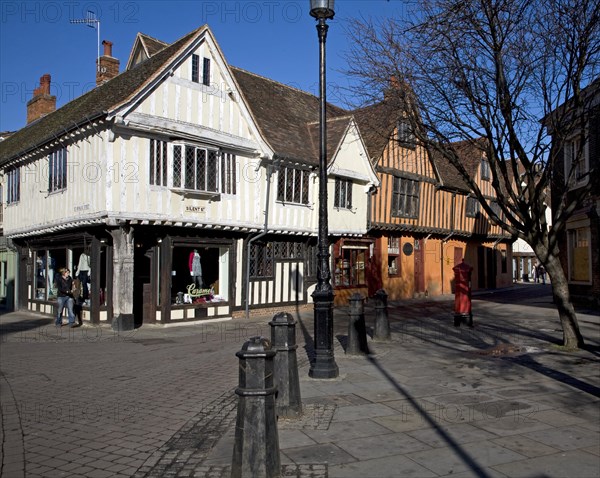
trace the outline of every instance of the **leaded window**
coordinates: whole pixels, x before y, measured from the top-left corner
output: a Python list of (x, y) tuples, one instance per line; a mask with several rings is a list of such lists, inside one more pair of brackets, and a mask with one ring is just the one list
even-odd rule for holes
[(334, 207), (348, 209), (352, 209), (352, 181), (347, 179), (335, 178)]
[(466, 201), (466, 216), (469, 217), (476, 217), (480, 212), (480, 204), (476, 197), (468, 197)]
[(7, 172), (7, 181), (6, 185), (7, 189), (7, 204), (17, 203), (20, 199), (20, 167), (15, 167), (17, 168), (12, 169)]
[(489, 180), (491, 176), (490, 167), (490, 165), (488, 161), (482, 158), (480, 166), (481, 178), (483, 180)]
[(221, 153), (221, 192), (225, 194), (236, 194), (237, 172), (236, 155), (229, 153)]
[(192, 82), (199, 83), (199, 55), (195, 54), (192, 54), (192, 61), (191, 78)]
[(251, 278), (262, 278), (273, 277), (274, 273), (273, 258), (273, 243), (269, 242), (265, 243), (253, 243), (250, 248), (249, 274)]
[(302, 243), (296, 242), (282, 242), (274, 242), (274, 257), (278, 259), (302, 259), (304, 254), (303, 253), (303, 247)]
[(164, 141), (150, 139), (149, 166), (149, 182), (151, 185), (162, 186), (167, 186), (167, 143)]
[(209, 58), (204, 58), (203, 61), (203, 71), (202, 84), (208, 86), (210, 85), (210, 63), (211, 63)]
[(67, 185), (67, 148), (61, 148), (49, 154), (49, 182), (48, 191), (53, 192), (66, 189)]
[(285, 167), (283, 167), (279, 170), (278, 177), (277, 199), (282, 202), (285, 202), (308, 205), (309, 201), (309, 171), (307, 170)]
[(219, 192), (219, 156), (218, 151), (187, 145), (175, 145), (173, 148), (173, 187), (182, 188), (189, 190), (209, 192)]
[(418, 181), (402, 177), (395, 176), (393, 180), (392, 207), (392, 215), (398, 217), (417, 218), (419, 211), (419, 198), (420, 186)]

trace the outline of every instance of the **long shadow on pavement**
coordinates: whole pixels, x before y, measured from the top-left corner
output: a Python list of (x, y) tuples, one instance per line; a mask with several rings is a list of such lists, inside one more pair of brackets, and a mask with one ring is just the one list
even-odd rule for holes
[(440, 436), (472, 471), (477, 476), (481, 478), (491, 478), (491, 477), (449, 434), (445, 432), (427, 412), (395, 379), (390, 373), (388, 373), (375, 357), (371, 355), (367, 355), (366, 357), (394, 387), (398, 392), (404, 396), (423, 418)]

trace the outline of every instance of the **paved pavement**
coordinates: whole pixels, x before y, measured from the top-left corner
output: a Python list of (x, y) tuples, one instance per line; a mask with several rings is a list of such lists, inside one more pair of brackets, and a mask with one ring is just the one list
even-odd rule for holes
[[(296, 311), (299, 371), (304, 415), (298, 420), (278, 420), (282, 477), (348, 478), (425, 477), (600, 477), (600, 314), (596, 311), (579, 311), (580, 326), (589, 345), (586, 351), (568, 352), (559, 347), (561, 332), (548, 285), (523, 284), (506, 291), (477, 295), (473, 302), (475, 328), (453, 327), (451, 297), (389, 303), (392, 340), (387, 343), (369, 341), (370, 355), (350, 356), (344, 354), (348, 320), (347, 309), (335, 309), (335, 355), (341, 376), (332, 380), (315, 380), (308, 377), (312, 330), (312, 308)], [(118, 334), (106, 326), (55, 329), (49, 317), (22, 312), (0, 315), (1, 477), (230, 477), (237, 398), (238, 363), (235, 353), (247, 338), (257, 335), (270, 336), (269, 316), (176, 327), (145, 326), (135, 331)], [(366, 304), (367, 326), (373, 326), (373, 304)]]

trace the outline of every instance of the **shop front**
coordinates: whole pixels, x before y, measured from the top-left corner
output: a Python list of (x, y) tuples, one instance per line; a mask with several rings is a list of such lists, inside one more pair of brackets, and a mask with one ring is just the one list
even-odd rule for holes
[(230, 317), (234, 295), (235, 259), (235, 239), (227, 238), (176, 236), (168, 235), (160, 240), (158, 251), (160, 258), (156, 275), (158, 279), (156, 289), (158, 300), (154, 321), (165, 323), (179, 321)]
[(334, 301), (335, 305), (347, 305), (350, 297), (355, 293), (360, 293), (363, 297), (367, 298), (369, 294), (368, 285), (370, 262), (374, 241), (370, 239), (353, 239), (343, 238), (335, 242), (333, 246), (332, 263), (332, 282), (335, 292), (335, 297)]
[(18, 300), (20, 308), (52, 315), (56, 314), (57, 298), (56, 279), (62, 269), (68, 269), (72, 278), (80, 281), (81, 296), (75, 307), (81, 319), (96, 323), (110, 320), (111, 314), (111, 287), (112, 251), (105, 237), (84, 232), (70, 234), (49, 236), (27, 240), (15, 240), (20, 259), (20, 270), (19, 277), (21, 281)]
[[(122, 259), (116, 257), (110, 230), (78, 232), (19, 241), (15, 241), (20, 257), (19, 308), (50, 315), (56, 314), (57, 300), (56, 279), (63, 268), (70, 270), (73, 278), (81, 281), (81, 298), (76, 307), (82, 320), (96, 324), (111, 323), (116, 312), (114, 293), (129, 298), (136, 328), (145, 324), (229, 317), (231, 313), (235, 272), (235, 238), (196, 237), (169, 235), (165, 231), (137, 226), (133, 236), (133, 284), (124, 279)], [(116, 282), (122, 291), (115, 290)]]

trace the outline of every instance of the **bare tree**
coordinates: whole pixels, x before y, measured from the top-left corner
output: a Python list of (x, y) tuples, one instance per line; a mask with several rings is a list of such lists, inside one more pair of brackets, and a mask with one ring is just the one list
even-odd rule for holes
[[(413, 11), (398, 18), (376, 21), (361, 19), (349, 24), (348, 31), (354, 45), (348, 55), (348, 72), (355, 80), (354, 94), (361, 94), (361, 104), (374, 102), (383, 92), (396, 97), (420, 142), (432, 153), (447, 160), (457, 169), (491, 219), (514, 237), (526, 240), (551, 278), (554, 297), (562, 326), (564, 346), (571, 348), (583, 347), (584, 343), (569, 294), (567, 279), (559, 258), (558, 242), (569, 216), (578, 208), (593, 186), (592, 182), (568, 195), (566, 186), (560, 193), (559, 206), (552, 210), (552, 224), (547, 225), (548, 192), (555, 170), (554, 166), (565, 141), (574, 134), (586, 134), (574, 118), (585, 117), (587, 96), (582, 91), (586, 85), (598, 82), (600, 43), (600, 14), (598, 0), (475, 0), (471, 2), (456, 0), (431, 0), (413, 4)], [(499, 209), (483, 196), (473, 176), (462, 166), (456, 144), (466, 142), (484, 150), (489, 164)], [(389, 89), (391, 78), (399, 87)]]

